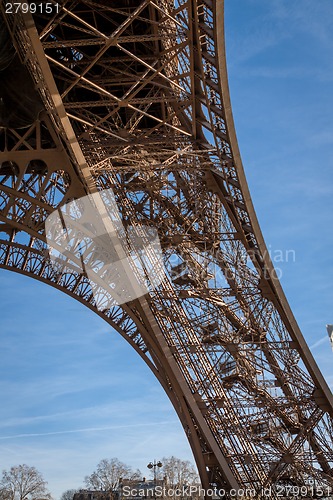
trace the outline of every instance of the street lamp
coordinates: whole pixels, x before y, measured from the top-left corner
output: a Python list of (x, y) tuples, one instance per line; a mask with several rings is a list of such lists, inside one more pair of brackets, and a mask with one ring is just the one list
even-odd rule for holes
[(155, 462), (150, 462), (147, 466), (150, 470), (153, 469), (154, 469), (154, 499), (156, 500), (156, 467), (161, 468), (163, 465), (161, 461), (156, 462), (156, 460), (153, 461)]

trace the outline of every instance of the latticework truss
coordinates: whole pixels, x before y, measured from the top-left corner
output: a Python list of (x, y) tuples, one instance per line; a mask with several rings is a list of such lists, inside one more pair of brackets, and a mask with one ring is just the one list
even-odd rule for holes
[[(242, 168), (231, 114), (225, 63), (222, 0), (62, 0), (54, 4), (52, 13), (6, 15), (2, 1), (2, 31), (12, 54), (11, 64), (25, 66), (36, 89), (36, 115), (22, 123), (14, 117), (2, 125), (0, 162), (0, 266), (24, 273), (56, 286), (96, 310), (131, 343), (156, 374), (175, 407), (190, 441), (204, 486), (215, 484), (226, 489), (252, 487), (259, 493), (267, 485), (333, 488), (332, 396), (296, 324), (274, 272), (254, 212)], [(124, 226), (142, 224), (156, 228), (162, 245), (166, 275), (162, 283), (142, 299), (103, 310), (108, 291), (101, 286), (98, 295), (92, 293), (92, 284), (73, 266), (58, 270), (49, 261), (45, 240), (44, 220), (56, 207), (98, 189), (113, 188)], [(273, 498), (280, 496), (272, 489)]]

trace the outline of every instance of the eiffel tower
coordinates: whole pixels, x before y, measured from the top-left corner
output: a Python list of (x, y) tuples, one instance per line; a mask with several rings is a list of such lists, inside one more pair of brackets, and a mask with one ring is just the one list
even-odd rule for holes
[[(1, 0), (0, 99), (0, 266), (32, 277), (60, 289), (100, 315), (129, 342), (154, 373), (173, 404), (187, 436), (205, 489), (216, 486), (230, 492), (252, 487), (259, 497), (263, 488), (272, 487), (271, 498), (288, 497), (287, 491), (304, 491), (308, 497), (327, 496), (333, 487), (333, 397), (298, 327), (275, 272), (254, 211), (239, 152), (229, 97), (224, 40), (224, 0), (55, 0), (24, 3)], [(112, 189), (124, 228), (144, 226), (157, 231), (163, 256), (164, 279), (142, 296), (120, 304), (107, 302), (108, 291), (102, 282), (93, 283), (76, 263), (57, 268), (52, 262), (46, 238), (45, 221), (56, 209), (93, 193), (101, 193)]]

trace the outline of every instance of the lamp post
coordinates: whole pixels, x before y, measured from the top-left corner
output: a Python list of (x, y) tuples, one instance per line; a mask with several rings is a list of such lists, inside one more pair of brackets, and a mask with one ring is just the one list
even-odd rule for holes
[(154, 462), (150, 462), (147, 466), (150, 470), (153, 469), (154, 469), (154, 499), (156, 500), (156, 477), (157, 479), (156, 471), (156, 467), (160, 468), (164, 465), (160, 462), (162, 461), (155, 462), (157, 461), (155, 459)]

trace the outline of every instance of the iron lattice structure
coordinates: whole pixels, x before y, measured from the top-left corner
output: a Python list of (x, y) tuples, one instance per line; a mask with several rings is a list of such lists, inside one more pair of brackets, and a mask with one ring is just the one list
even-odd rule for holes
[[(247, 488), (280, 487), (284, 485), (333, 487), (333, 411), (332, 396), (300, 332), (277, 279), (254, 212), (241, 163), (230, 106), (225, 56), (222, 0), (60, 0), (52, 3), (52, 12), (9, 14), (2, 0), (1, 49), (1, 71), (2, 85), (0, 175), (0, 267), (29, 275), (58, 288), (95, 310), (132, 345), (158, 378), (175, 407), (190, 442), (204, 487)], [(91, 282), (73, 265), (60, 270), (51, 265), (46, 246), (44, 224), (46, 217), (56, 208), (75, 198), (106, 188), (113, 188), (124, 226), (144, 224), (158, 229), (167, 276), (154, 291), (125, 305), (102, 308), (108, 292), (101, 285), (96, 299)], [(273, 488), (272, 499), (280, 496)]]

